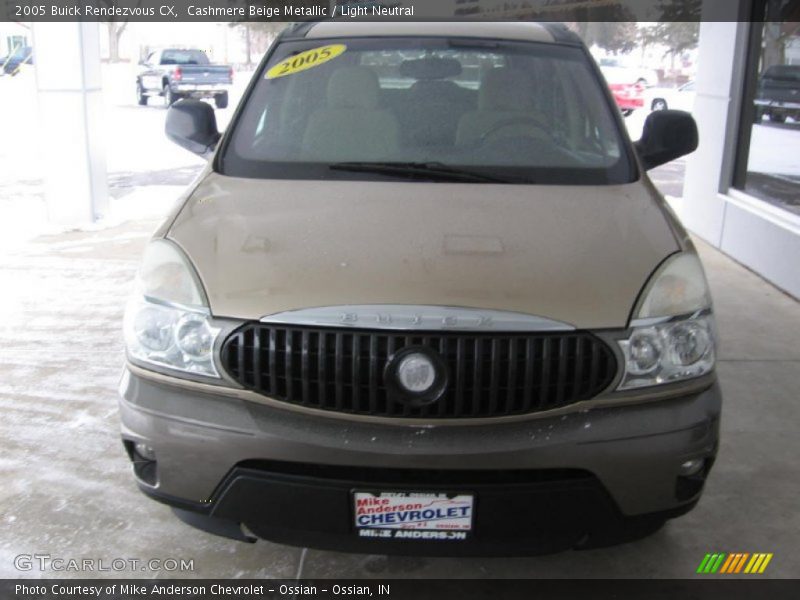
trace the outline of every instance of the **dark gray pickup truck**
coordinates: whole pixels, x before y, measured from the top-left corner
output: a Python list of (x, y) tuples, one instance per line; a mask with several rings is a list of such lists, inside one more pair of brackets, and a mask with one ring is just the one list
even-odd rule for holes
[(163, 49), (151, 53), (145, 60), (140, 63), (141, 69), (136, 78), (136, 91), (138, 103), (145, 106), (150, 96), (162, 96), (168, 106), (183, 98), (213, 98), (217, 108), (226, 108), (228, 104), (228, 87), (232, 84), (233, 68), (227, 65), (212, 65), (203, 51), (195, 49)]
[(790, 117), (796, 121), (800, 121), (800, 65), (775, 65), (767, 69), (760, 79), (755, 101), (756, 109), (756, 122), (760, 121), (763, 116), (769, 117), (770, 121), (781, 123), (785, 122), (786, 118)]

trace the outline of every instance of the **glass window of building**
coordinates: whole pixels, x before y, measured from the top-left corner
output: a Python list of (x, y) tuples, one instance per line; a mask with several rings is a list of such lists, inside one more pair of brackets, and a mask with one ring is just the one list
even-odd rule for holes
[(786, 0), (768, 0), (762, 3), (755, 3), (764, 14), (753, 15), (762, 22), (753, 24), (750, 40), (745, 102), (743, 109), (744, 125), (740, 142), (734, 186), (757, 198), (800, 216), (800, 16), (797, 3)]

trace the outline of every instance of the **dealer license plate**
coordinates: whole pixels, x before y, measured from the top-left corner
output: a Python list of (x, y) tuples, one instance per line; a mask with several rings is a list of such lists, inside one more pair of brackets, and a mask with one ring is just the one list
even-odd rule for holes
[(419, 540), (445, 540), (458, 541), (467, 539), (472, 529), (474, 506), (474, 495), (419, 492), (385, 492), (353, 491), (353, 500), (355, 529), (359, 537)]

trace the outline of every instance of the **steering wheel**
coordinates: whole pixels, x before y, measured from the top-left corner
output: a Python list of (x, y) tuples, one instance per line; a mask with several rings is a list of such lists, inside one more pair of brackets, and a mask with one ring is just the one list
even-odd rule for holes
[(480, 136), (479, 140), (479, 144), (483, 145), (494, 135), (507, 128), (514, 126), (532, 126), (546, 135), (550, 142), (556, 143), (556, 139), (552, 133), (547, 129), (543, 123), (536, 118), (531, 116), (518, 116), (501, 120), (496, 123), (487, 131)]

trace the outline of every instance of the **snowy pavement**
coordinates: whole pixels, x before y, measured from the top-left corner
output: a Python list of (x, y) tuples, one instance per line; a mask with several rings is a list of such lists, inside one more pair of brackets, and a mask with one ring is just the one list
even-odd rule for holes
[[(109, 218), (112, 223), (136, 215), (156, 218), (167, 211), (182, 190), (202, 168), (205, 161), (168, 141), (164, 133), (165, 107), (161, 98), (151, 98), (147, 107), (138, 106), (135, 96), (135, 64), (103, 65), (104, 107), (103, 131), (110, 194), (112, 202)], [(0, 98), (3, 102), (0, 115), (0, 178), (0, 251), (35, 235), (57, 231), (48, 224), (41, 171), (38, 156), (38, 146), (42, 132), (38, 131), (35, 71), (31, 67), (15, 77), (0, 77)], [(157, 186), (154, 196), (163, 199), (161, 207), (148, 215), (124, 202), (113, 202), (144, 186)], [(252, 74), (246, 72), (236, 74), (231, 92), (231, 108), (217, 111), (218, 124), (223, 130)], [(174, 186), (171, 200), (163, 193), (163, 186)]]

